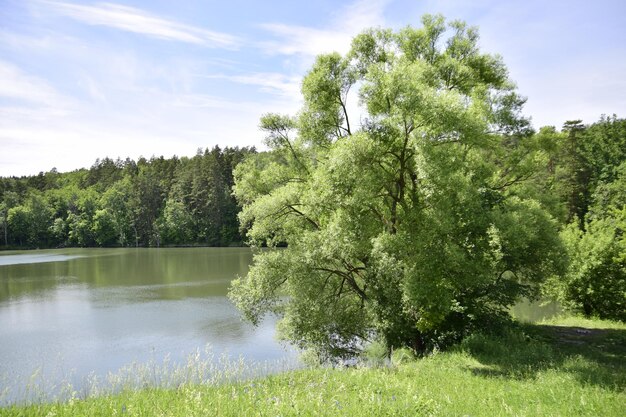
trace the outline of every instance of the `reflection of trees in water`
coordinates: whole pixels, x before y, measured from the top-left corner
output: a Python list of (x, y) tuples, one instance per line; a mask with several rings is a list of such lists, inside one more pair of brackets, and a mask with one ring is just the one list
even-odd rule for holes
[(240, 313), (230, 302), (228, 306), (223, 306), (224, 309), (219, 317), (207, 317), (205, 323), (200, 329), (202, 336), (208, 344), (234, 347), (236, 346), (244, 350), (254, 350), (254, 356), (262, 357), (267, 354), (268, 349), (273, 351), (277, 350), (276, 342), (274, 338), (276, 319), (275, 317), (268, 317), (256, 327), (240, 319)]
[(7, 301), (13, 299), (18, 299), (28, 296), (40, 296), (44, 294), (48, 291), (54, 290), (60, 283), (64, 284), (76, 282), (76, 278), (69, 272), (68, 262), (46, 262), (44, 263), (22, 264), (6, 265), (0, 267), (0, 301)]
[(82, 257), (60, 262), (12, 265), (0, 267), (0, 301), (51, 290), (67, 281), (66, 277), (97, 288), (116, 287), (139, 287), (137, 293), (151, 298), (162, 299), (179, 299), (190, 297), (225, 296), (231, 280), (238, 275), (245, 275), (252, 260), (251, 250), (243, 248), (173, 248), (171, 249), (71, 249), (68, 253), (83, 255)]
[(207, 340), (215, 342), (217, 339), (221, 343), (228, 344), (242, 342), (253, 331), (253, 327), (239, 319), (239, 313), (234, 308), (229, 317), (211, 318), (206, 318), (206, 324), (201, 327), (202, 332)]
[(521, 301), (511, 308), (511, 314), (516, 318), (523, 321), (536, 322), (554, 317), (563, 312), (563, 308), (557, 302), (541, 300), (531, 302), (527, 300)]

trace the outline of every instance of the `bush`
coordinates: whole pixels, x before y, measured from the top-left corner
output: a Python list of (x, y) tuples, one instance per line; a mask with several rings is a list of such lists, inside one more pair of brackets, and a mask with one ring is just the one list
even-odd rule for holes
[(626, 225), (626, 209), (613, 216), (594, 219), (587, 223), (587, 230), (583, 232), (578, 229), (574, 223), (564, 230), (561, 235), (566, 245), (570, 259), (570, 265), (567, 272), (563, 278), (552, 279), (549, 284), (548, 293), (554, 296), (567, 308), (581, 313), (588, 317), (626, 321), (626, 238), (624, 234), (624, 225)]

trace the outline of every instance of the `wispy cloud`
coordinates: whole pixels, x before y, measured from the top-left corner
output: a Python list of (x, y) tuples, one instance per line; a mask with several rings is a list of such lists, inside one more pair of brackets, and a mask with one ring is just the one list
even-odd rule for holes
[(237, 102), (219, 97), (203, 94), (196, 93), (194, 94), (186, 94), (172, 95), (170, 99), (172, 106), (177, 107), (196, 109), (210, 108), (215, 109), (229, 109), (229, 110), (241, 108), (246, 104), (242, 102)]
[(49, 34), (44, 34), (36, 36), (31, 36), (17, 33), (4, 29), (0, 29), (0, 46), (5, 46), (9, 48), (21, 50), (49, 50), (59, 43), (60, 38), (64, 41), (72, 40), (71, 38), (57, 35), (56, 39)]
[[(87, 105), (84, 110), (69, 117), (63, 117), (43, 120), (21, 111), (10, 112), (0, 107), (0, 145), (11, 152), (0, 152), (0, 176), (13, 175), (30, 175), (54, 167), (63, 172), (91, 165), (96, 158), (109, 157), (132, 157), (158, 155), (169, 157), (173, 155), (193, 155), (198, 147), (227, 146), (251, 146), (258, 142), (259, 135), (257, 125), (262, 105), (231, 103), (226, 105), (218, 99), (200, 95), (181, 97), (179, 101), (175, 96), (157, 92), (147, 97), (129, 98), (130, 103), (115, 114), (101, 112), (97, 109)], [(141, 117), (137, 117), (137, 112), (128, 109), (142, 109)], [(209, 112), (207, 106), (213, 107)]]
[(316, 56), (321, 53), (337, 51), (338, 52), (346, 52), (349, 48), (351, 35), (342, 31), (331, 29), (323, 30), (307, 27), (282, 24), (269, 23), (260, 25), (261, 27), (271, 33), (278, 40), (265, 41), (260, 44), (261, 48), (267, 53), (271, 54)]
[(337, 14), (333, 19), (333, 26), (337, 28), (341, 28), (346, 32), (357, 33), (367, 28), (385, 24), (384, 11), (391, 0), (358, 0), (339, 10)]
[(298, 98), (300, 94), (300, 90), (301, 76), (289, 76), (285, 74), (269, 72), (262, 73), (253, 73), (238, 75), (215, 74), (202, 76), (206, 78), (222, 79), (236, 83), (255, 86), (259, 87), (260, 91), (277, 95), (287, 98)]
[(322, 53), (326, 53), (335, 51), (343, 53), (349, 50), (353, 36), (366, 28), (384, 25), (384, 9), (390, 0), (359, 0), (339, 10), (327, 28), (320, 29), (311, 27), (271, 23), (262, 24), (261, 27), (275, 36), (277, 40), (263, 42), (259, 45), (266, 53), (275, 54), (315, 56)]
[(94, 5), (81, 5), (72, 3), (53, 1), (42, 1), (43, 4), (60, 14), (90, 25), (97, 25), (110, 27), (125, 31), (136, 33), (159, 39), (183, 42), (218, 48), (235, 49), (240, 43), (238, 38), (229, 34), (209, 30), (159, 17), (137, 8), (111, 3), (98, 3)]
[(26, 74), (18, 67), (10, 63), (0, 60), (0, 97), (16, 100), (20, 102), (26, 102), (30, 104), (34, 104), (50, 106), (61, 106), (67, 104), (67, 99), (60, 94), (44, 80), (40, 78)]

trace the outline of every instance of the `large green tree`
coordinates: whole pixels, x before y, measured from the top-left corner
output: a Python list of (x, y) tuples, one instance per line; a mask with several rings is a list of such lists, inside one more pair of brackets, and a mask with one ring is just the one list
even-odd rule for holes
[[(515, 190), (529, 175), (525, 157), (511, 157), (531, 133), (526, 120), (519, 115), (524, 100), (517, 95), (501, 58), (479, 52), (477, 30), (457, 21), (446, 24), (442, 16), (425, 16), (419, 29), (409, 27), (401, 31), (371, 30), (356, 37), (347, 56), (335, 53), (319, 56), (302, 83), (304, 105), (297, 117), (269, 114), (261, 119), (271, 151), (249, 158), (236, 168), (235, 194), (243, 208), (239, 218), (252, 245), (287, 248), (259, 252), (247, 276), (235, 281), (230, 295), (250, 320), (257, 323), (268, 311), (281, 315), (280, 335), (300, 347), (313, 349), (325, 356), (351, 355), (372, 339), (381, 339), (389, 348), (407, 346), (421, 353), (465, 334), (479, 323), (500, 314), (521, 295), (532, 295), (545, 276), (557, 270), (560, 249), (555, 223), (538, 202)], [(357, 95), (361, 107), (350, 109)], [(360, 121), (349, 117), (360, 113)]]

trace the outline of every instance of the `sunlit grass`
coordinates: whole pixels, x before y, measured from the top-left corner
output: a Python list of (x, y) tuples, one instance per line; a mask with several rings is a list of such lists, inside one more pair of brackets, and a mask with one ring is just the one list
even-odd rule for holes
[[(154, 389), (165, 390), (175, 390), (181, 387), (194, 385), (213, 386), (250, 380), (274, 373), (292, 370), (301, 366), (297, 359), (289, 358), (272, 361), (253, 362), (247, 361), (242, 357), (234, 358), (227, 353), (216, 356), (209, 345), (202, 350), (197, 349), (194, 353), (187, 355), (184, 361), (172, 361), (168, 354), (161, 361), (153, 360), (142, 363), (132, 363), (114, 372), (109, 372), (106, 376), (88, 375), (75, 384), (70, 381), (77, 381), (72, 372), (67, 373), (63, 378), (59, 378), (60, 370), (45, 375), (41, 367), (35, 371), (24, 386), (12, 386), (10, 377), (6, 375), (0, 376), (0, 407), (10, 404), (18, 405), (62, 403), (68, 403), (93, 398), (119, 395), (120, 393)], [(6, 411), (0, 408), (0, 417)]]
[[(384, 367), (324, 368), (304, 369), (252, 379), (244, 379), (236, 366), (219, 378), (206, 378), (215, 370), (201, 367), (196, 374), (194, 359), (161, 388), (138, 389), (148, 376), (121, 380), (122, 392), (49, 404), (37, 404), (0, 410), (0, 414), (10, 416), (248, 416), (464, 416), (623, 416), (626, 403), (626, 325), (612, 322), (588, 322), (561, 318), (542, 325), (523, 324), (494, 335), (473, 335), (451, 351)], [(164, 381), (147, 380), (153, 386)], [(581, 330), (582, 326), (595, 331)], [(172, 370), (163, 369), (164, 375)]]
[(595, 318), (593, 319), (577, 316), (563, 314), (552, 318), (541, 320), (536, 324), (544, 325), (567, 326), (594, 329), (617, 329), (626, 330), (626, 323), (617, 321), (605, 320)]

